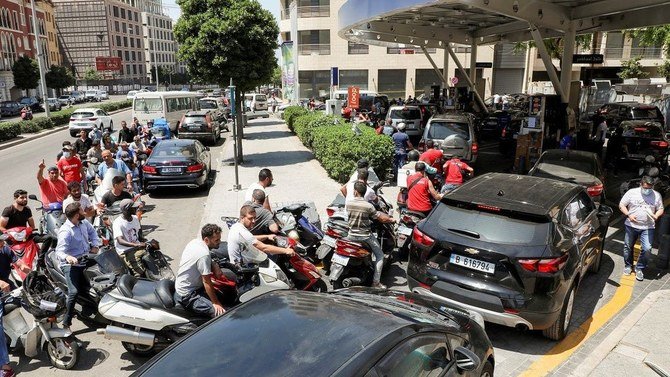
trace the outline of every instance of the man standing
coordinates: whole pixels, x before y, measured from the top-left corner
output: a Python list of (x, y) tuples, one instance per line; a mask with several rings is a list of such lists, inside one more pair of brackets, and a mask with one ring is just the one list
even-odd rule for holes
[(196, 238), (190, 241), (183, 250), (175, 283), (175, 292), (174, 299), (191, 312), (201, 315), (215, 317), (225, 313), (211, 279), (213, 274), (216, 278), (221, 278), (221, 271), (218, 265), (211, 260), (210, 250), (218, 248), (221, 240), (221, 228), (214, 224), (207, 224), (200, 230), (200, 238)]
[(79, 265), (78, 258), (88, 253), (97, 253), (99, 247), (101, 243), (96, 231), (88, 221), (84, 219), (84, 214), (79, 203), (72, 203), (67, 206), (64, 211), (67, 219), (59, 230), (57, 244), (55, 252), (60, 262), (60, 266), (66, 278), (67, 288), (66, 313), (63, 320), (63, 327), (68, 330), (71, 325), (76, 301), (82, 281), (85, 265)]
[(121, 121), (121, 129), (119, 132), (119, 142), (125, 141), (126, 143), (130, 143), (132, 142), (135, 135), (132, 130), (128, 127), (126, 121)]
[(426, 165), (422, 162), (417, 162), (415, 165), (415, 173), (407, 178), (407, 190), (408, 194), (407, 203), (407, 208), (411, 211), (422, 213), (427, 216), (432, 209), (433, 205), (431, 198), (435, 201), (439, 201), (442, 197), (435, 189), (430, 179), (427, 178), (425, 173)]
[(450, 159), (445, 163), (443, 169), (446, 176), (444, 185), (441, 191), (442, 194), (449, 192), (462, 185), (464, 180), (463, 173), (465, 170), (471, 174), (474, 172), (473, 168), (464, 162), (460, 160), (456, 155), (452, 155)]
[(643, 176), (640, 188), (633, 188), (627, 191), (622, 198), (619, 204), (619, 208), (624, 216), (626, 216), (625, 227), (625, 234), (623, 254), (625, 265), (623, 274), (628, 275), (632, 272), (633, 262), (633, 247), (639, 237), (641, 245), (641, 251), (637, 261), (636, 272), (636, 279), (641, 282), (644, 278), (643, 271), (647, 263), (647, 255), (651, 251), (655, 226), (655, 222), (663, 215), (664, 211), (663, 203), (661, 194), (653, 189), (654, 179), (648, 176)]
[(240, 210), (240, 221), (231, 226), (227, 238), (230, 261), (235, 264), (245, 263), (242, 253), (247, 250), (253, 247), (264, 253), (272, 255), (277, 254), (293, 255), (294, 251), (290, 248), (283, 248), (263, 243), (262, 241), (275, 241), (275, 234), (265, 235), (252, 235), (249, 230), (252, 228), (256, 220), (256, 210), (250, 205), (243, 205)]
[(16, 227), (24, 227), (29, 226), (35, 230), (35, 224), (31, 210), (27, 205), (28, 201), (28, 194), (25, 190), (19, 189), (14, 192), (14, 203), (3, 210), (0, 220), (0, 231), (4, 232), (8, 229)]
[(392, 135), (392, 138), (395, 145), (394, 168), (394, 172), (397, 174), (398, 169), (405, 164), (406, 159), (408, 150), (414, 149), (411, 142), (410, 143), (409, 137), (405, 132), (405, 124), (401, 122), (396, 125), (397, 132)]
[(92, 139), (88, 135), (87, 130), (80, 130), (80, 137), (75, 141), (74, 146), (75, 152), (80, 156), (85, 156), (92, 145)]
[(62, 203), (68, 193), (67, 184), (64, 180), (60, 178), (58, 168), (54, 167), (50, 167), (48, 170), (48, 180), (43, 176), (43, 172), (46, 166), (44, 158), (38, 167), (37, 179), (40, 189), (41, 198), (43, 206), (47, 206), (51, 203)]
[(256, 218), (252, 228), (249, 230), (252, 235), (263, 235), (272, 233), (276, 235), (279, 231), (279, 227), (275, 221), (274, 216), (272, 212), (263, 207), (263, 203), (265, 202), (265, 193), (259, 189), (255, 189), (253, 192), (253, 202), (244, 203), (252, 206), (256, 212)]
[(575, 129), (571, 128), (568, 132), (560, 141), (559, 145), (559, 149), (561, 149), (570, 150), (575, 149)]
[(122, 215), (115, 219), (112, 226), (115, 248), (118, 254), (121, 256), (135, 277), (140, 277), (144, 276), (146, 271), (141, 259), (146, 252), (145, 248), (146, 244), (142, 239), (141, 234), (141, 225), (138, 218), (135, 214), (138, 204), (129, 199), (122, 199), (119, 205)]
[(265, 189), (270, 186), (273, 182), (273, 176), (271, 170), (266, 168), (260, 170), (258, 177), (258, 182), (250, 185), (245, 194), (245, 202), (249, 202), (253, 201), (253, 191), (257, 189), (262, 190), (265, 194), (265, 201), (263, 204), (264, 208), (271, 211), (270, 203), (269, 198)]
[(374, 256), (375, 260), (375, 269), (372, 286), (378, 288), (386, 288), (380, 281), (384, 258), (384, 253), (377, 239), (371, 232), (371, 224), (372, 220), (376, 220), (382, 223), (395, 223), (394, 219), (383, 212), (377, 211), (373, 205), (364, 199), (364, 196), (368, 187), (364, 182), (356, 182), (354, 185), (354, 198), (346, 202), (348, 215), (348, 221), (350, 228), (347, 238), (353, 241), (367, 244)]
[(77, 182), (81, 183), (83, 175), (83, 166), (81, 161), (76, 153), (74, 153), (74, 148), (71, 146), (64, 146), (63, 149), (63, 157), (58, 161), (57, 166), (63, 179), (68, 183), (71, 182)]
[(606, 140), (608, 129), (607, 123), (605, 118), (603, 117), (601, 121), (598, 125), (596, 132), (593, 138), (597, 145), (597, 152), (602, 160), (603, 154), (603, 147)]

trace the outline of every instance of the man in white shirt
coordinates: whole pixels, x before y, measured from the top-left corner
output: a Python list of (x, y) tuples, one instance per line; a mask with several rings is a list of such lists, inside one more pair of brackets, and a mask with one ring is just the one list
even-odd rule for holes
[(120, 201), (119, 207), (122, 211), (122, 215), (116, 218), (113, 222), (112, 226), (115, 248), (118, 254), (121, 255), (134, 276), (139, 277), (145, 276), (146, 270), (141, 259), (146, 252), (145, 247), (146, 243), (141, 240), (141, 225), (138, 218), (135, 214), (139, 204), (131, 199), (124, 199)]
[(218, 248), (221, 240), (221, 228), (214, 224), (207, 224), (201, 229), (200, 238), (192, 239), (186, 246), (182, 254), (175, 284), (175, 301), (191, 312), (201, 315), (215, 317), (225, 313), (213, 284), (212, 275), (218, 279), (223, 275), (218, 265), (211, 260), (210, 250)]
[(294, 250), (290, 248), (283, 248), (263, 243), (262, 241), (275, 241), (275, 234), (265, 235), (252, 235), (249, 230), (253, 227), (256, 217), (256, 210), (250, 205), (243, 205), (240, 210), (240, 221), (230, 227), (228, 235), (228, 252), (231, 263), (238, 264), (246, 263), (243, 257), (243, 252), (253, 247), (267, 254), (279, 254), (294, 255)]
[[(358, 178), (356, 182), (363, 182), (367, 188), (365, 194), (363, 198), (369, 202), (377, 202), (377, 196), (372, 188), (369, 187), (367, 182), (368, 176), (368, 170), (365, 168), (359, 168), (358, 171)], [(340, 191), (345, 198), (345, 209), (347, 208), (346, 203), (354, 199), (354, 186), (355, 182), (349, 182), (342, 186)]]
[(67, 185), (69, 191), (69, 195), (65, 198), (61, 207), (66, 208), (70, 204), (75, 202), (79, 202), (82, 210), (84, 211), (86, 219), (91, 222), (92, 218), (95, 214), (95, 209), (92, 205), (87, 195), (82, 195), (81, 184), (73, 181)]
[(603, 147), (606, 140), (608, 129), (607, 123), (605, 118), (602, 119), (598, 126), (595, 134), (592, 138), (596, 141), (598, 148), (598, 153), (602, 160)]
[(259, 189), (263, 191), (266, 196), (265, 201), (263, 205), (267, 210), (271, 210), (268, 194), (265, 189), (271, 185), (273, 181), (273, 177), (272, 173), (269, 169), (265, 168), (260, 170), (259, 175), (258, 173), (259, 180), (258, 182), (250, 185), (245, 194), (245, 202), (253, 202), (253, 190)]

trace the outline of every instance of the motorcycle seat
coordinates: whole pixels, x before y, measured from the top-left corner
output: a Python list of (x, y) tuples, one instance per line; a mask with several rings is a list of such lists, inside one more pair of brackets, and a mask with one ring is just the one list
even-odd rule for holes
[(284, 207), (278, 210), (277, 212), (288, 212), (292, 214), (297, 217), (299, 217), (308, 207), (306, 204), (302, 203), (296, 203)]
[(427, 216), (423, 213), (414, 211), (407, 209), (403, 212), (406, 214), (410, 216), (413, 216), (418, 218), (421, 219), (425, 218)]
[(137, 278), (128, 274), (124, 274), (118, 281), (117, 286), (120, 293), (124, 296), (141, 302), (153, 307), (169, 309), (175, 307), (174, 295), (175, 289), (173, 281), (167, 279), (156, 282)]
[(62, 271), (60, 265), (61, 262), (57, 256), (55, 251), (52, 251), (48, 253), (47, 258), (47, 262), (50, 263), (53, 268), (62, 274)]

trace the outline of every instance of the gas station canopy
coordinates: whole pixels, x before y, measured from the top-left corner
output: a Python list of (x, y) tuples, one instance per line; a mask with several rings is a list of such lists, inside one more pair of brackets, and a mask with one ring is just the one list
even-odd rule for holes
[(444, 48), (443, 43), (471, 44), (490, 44), (498, 42), (515, 42), (532, 40), (531, 29), (537, 29), (543, 38), (561, 36), (567, 33), (583, 34), (601, 31), (611, 31), (670, 23), (670, 1), (653, 0), (435, 0), (348, 0), (339, 10), (339, 36), (353, 42), (386, 46), (398, 43), (422, 46), (428, 48)]

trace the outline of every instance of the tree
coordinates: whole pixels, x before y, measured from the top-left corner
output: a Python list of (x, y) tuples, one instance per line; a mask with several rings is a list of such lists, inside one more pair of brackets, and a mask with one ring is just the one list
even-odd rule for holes
[(46, 73), (45, 78), (47, 86), (51, 88), (56, 89), (59, 94), (61, 90), (70, 86), (74, 85), (76, 81), (70, 70), (68, 68), (61, 66), (51, 65), (49, 72)]
[(624, 34), (629, 37), (638, 39), (641, 46), (663, 46), (666, 57), (670, 57), (670, 25), (666, 24), (657, 26), (625, 30)]
[(88, 83), (95, 81), (98, 81), (102, 79), (102, 77), (99, 72), (95, 69), (94, 68), (90, 68), (85, 71), (84, 78), (84, 80)]
[(659, 65), (657, 70), (659, 76), (664, 77), (667, 79), (670, 78), (670, 60), (666, 60), (661, 64)]
[[(168, 86), (170, 82), (172, 71), (171, 69), (164, 66), (158, 66), (158, 79), (159, 83)], [(150, 72), (151, 82), (155, 82), (156, 78), (156, 66), (152, 66), (150, 70)]]
[[(261, 7), (257, 0), (177, 0), (182, 13), (174, 27), (175, 38), (179, 44), (178, 58), (187, 63), (189, 72), (193, 79), (216, 84), (220, 86), (227, 86), (231, 77), (236, 87), (237, 133), (242, 138), (241, 94), (252, 90), (256, 87), (271, 81), (273, 71), (277, 64), (275, 53), (279, 29), (273, 15)], [(238, 149), (238, 160), (242, 158), (241, 143), (237, 143)]]
[(282, 81), (282, 72), (280, 67), (276, 66), (273, 71), (272, 77), (270, 83), (275, 87), (281, 87)]
[(38, 85), (40, 76), (39, 73), (39, 69), (37, 61), (25, 55), (16, 60), (12, 68), (15, 86), (23, 90), (35, 89)]
[[(548, 53), (552, 59), (562, 59), (563, 47), (563, 37), (558, 37), (554, 38), (548, 38), (543, 40)], [(585, 34), (583, 35), (577, 35), (575, 39), (575, 45), (578, 47), (587, 48), (591, 47), (592, 38), (592, 34)], [(517, 42), (514, 46), (513, 51), (516, 53), (525, 52), (529, 48), (536, 47), (535, 41), (530, 41), (528, 42)]]
[(643, 71), (643, 67), (641, 63), (640, 64), (641, 57), (637, 56), (639, 57), (634, 57), (628, 60), (622, 60), (621, 63), (622, 67), (621, 71), (616, 74), (622, 79), (637, 78), (643, 78), (648, 76), (647, 72)]

